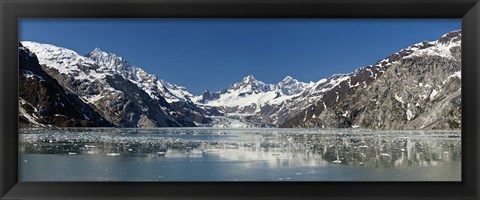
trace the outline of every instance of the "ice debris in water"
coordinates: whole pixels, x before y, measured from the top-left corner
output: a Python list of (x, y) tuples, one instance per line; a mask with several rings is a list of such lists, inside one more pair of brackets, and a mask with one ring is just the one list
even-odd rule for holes
[[(361, 129), (231, 129), (205, 128), (190, 129), (174, 128), (140, 129), (131, 129), (85, 128), (83, 129), (53, 130), (37, 129), (26, 129), (19, 131), (20, 151), (24, 153), (49, 153), (73, 155), (77, 154), (113, 156), (140, 156), (170, 158), (180, 157), (199, 158), (210, 154), (229, 160), (265, 160), (271, 165), (278, 165), (282, 166), (297, 165), (317, 166), (331, 164), (362, 166), (371, 166), (384, 165), (385, 167), (415, 165), (434, 165), (439, 162), (447, 162), (461, 158), (461, 148), (460, 131), (376, 131)], [(303, 175), (300, 171), (295, 175)]]

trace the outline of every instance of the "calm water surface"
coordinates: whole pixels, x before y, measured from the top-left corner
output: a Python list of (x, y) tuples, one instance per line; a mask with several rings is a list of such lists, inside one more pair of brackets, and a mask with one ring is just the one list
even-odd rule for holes
[(20, 181), (461, 181), (461, 146), (460, 131), (376, 131), (360, 129), (223, 129), (207, 128), (168, 128), (146, 129), (99, 129), (64, 129), (60, 130), (26, 129), (21, 130), (19, 150)]

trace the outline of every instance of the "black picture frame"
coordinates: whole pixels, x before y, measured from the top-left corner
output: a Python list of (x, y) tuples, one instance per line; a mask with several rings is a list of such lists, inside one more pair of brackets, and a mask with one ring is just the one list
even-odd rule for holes
[[(0, 0), (1, 21), (0, 26), (1, 63), (0, 70), (0, 195), (0, 199), (465, 199), (479, 199), (480, 141), (479, 133), (480, 95), (480, 5), (479, 0), (139, 0)], [(20, 182), (18, 182), (18, 96), (17, 85), (18, 79), (18, 21), (22, 18), (174, 18), (462, 18), (462, 182), (456, 182)]]

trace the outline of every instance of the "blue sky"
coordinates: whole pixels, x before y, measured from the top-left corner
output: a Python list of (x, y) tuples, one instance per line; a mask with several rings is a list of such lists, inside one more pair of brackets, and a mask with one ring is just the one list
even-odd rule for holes
[(54, 19), (25, 19), (20, 21), (20, 41), (33, 41), (52, 44), (74, 50), (83, 56), (96, 47), (123, 57), (132, 64), (140, 67), (166, 81), (185, 86), (191, 93), (200, 94), (205, 90), (218, 91), (250, 74), (267, 83), (277, 83), (288, 75), (305, 82), (316, 81), (338, 73), (349, 73), (360, 67), (372, 64), (401, 49), (418, 42), (435, 40), (442, 35), (450, 31), (461, 29), (461, 19), (341, 19), (246, 19), (127, 19), (120, 20), (104, 19)]

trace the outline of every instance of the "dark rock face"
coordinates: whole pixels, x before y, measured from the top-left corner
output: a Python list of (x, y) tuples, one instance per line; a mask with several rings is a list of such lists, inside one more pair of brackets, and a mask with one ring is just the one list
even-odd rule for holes
[(176, 101), (178, 102), (172, 102), (171, 105), (174, 110), (182, 114), (177, 117), (185, 120), (185, 123), (190, 122), (188, 123), (194, 122), (202, 124), (206, 124), (209, 122), (207, 118), (202, 114), (202, 110), (192, 103), (190, 102), (180, 101)]
[(219, 111), (217, 107), (207, 106), (199, 106), (200, 109), (203, 115), (208, 116), (222, 116), (226, 115), (224, 113)]
[(117, 74), (113, 76), (107, 76), (106, 81), (116, 90), (121, 91), (121, 103), (113, 106), (113, 113), (109, 114), (113, 117), (115, 112), (127, 113), (128, 114), (116, 120), (124, 127), (137, 127), (141, 124), (141, 127), (171, 127), (190, 126), (194, 126), (194, 124), (186, 122), (180, 122), (174, 119), (176, 118), (170, 115), (160, 108), (171, 108), (164, 98), (156, 99), (151, 99), (146, 93), (131, 82), (127, 81)]
[(213, 93), (208, 90), (206, 90), (202, 95), (201, 103), (205, 103), (211, 100), (215, 100), (220, 98), (220, 94), (222, 93), (218, 92), (213, 92)]
[(21, 127), (41, 127), (45, 126), (64, 127), (100, 127), (113, 126), (108, 121), (86, 104), (76, 95), (63, 87), (53, 78), (43, 71), (36, 56), (26, 48), (20, 44), (19, 53), (19, 120)]

